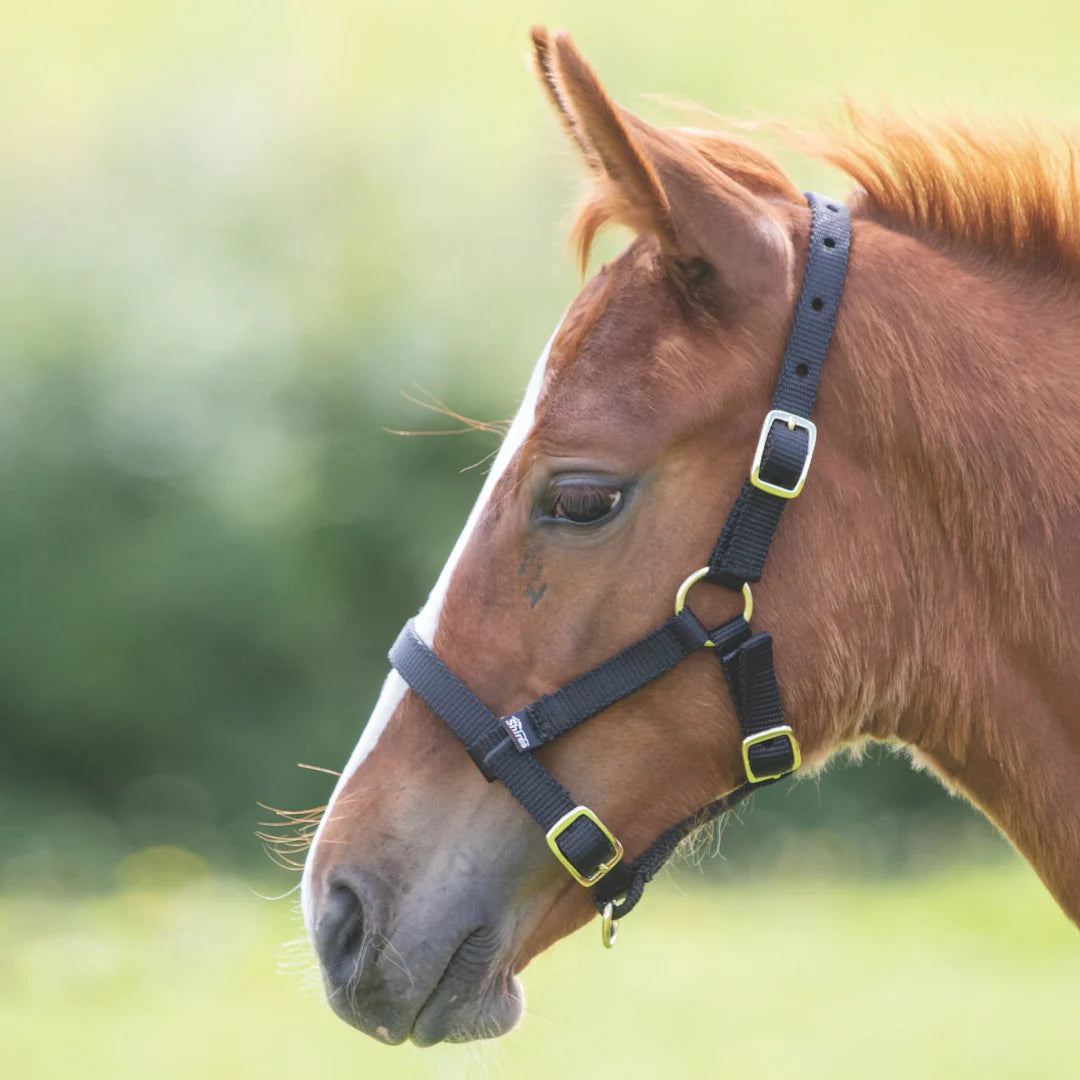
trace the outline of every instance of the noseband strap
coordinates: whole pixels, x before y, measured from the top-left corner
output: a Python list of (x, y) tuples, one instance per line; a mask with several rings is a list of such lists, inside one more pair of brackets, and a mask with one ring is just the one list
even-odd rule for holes
[[(816, 441), (816, 429), (810, 417), (844, 285), (850, 244), (850, 219), (846, 206), (807, 192), (812, 218), (804, 278), (771, 409), (765, 420), (750, 471), (706, 567), (689, 577), (678, 595), (675, 614), (655, 630), (557, 690), (508, 715), (496, 716), (442, 661), (408, 621), (388, 654), (392, 665), (420, 697), (454, 732), (488, 782), (500, 781), (545, 831), (552, 852), (578, 882), (594, 889), (594, 901), (609, 923), (633, 909), (647, 884), (685, 837), (752, 793), (796, 770), (802, 759), (793, 729), (785, 723), (773, 663), (772, 639), (768, 633), (750, 633), (749, 583), (758, 581), (784, 505), (802, 491)], [(621, 844), (593, 811), (577, 802), (533, 754), (534, 750), (652, 682), (702, 647), (711, 647), (721, 664), (742, 734), (742, 765), (746, 783), (665, 831), (640, 856), (625, 862)], [(683, 604), (688, 586), (700, 579), (746, 593), (747, 612), (710, 631)]]

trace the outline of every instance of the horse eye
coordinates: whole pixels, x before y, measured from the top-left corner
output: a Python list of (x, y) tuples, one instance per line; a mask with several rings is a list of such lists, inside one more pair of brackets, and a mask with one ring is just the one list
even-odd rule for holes
[(595, 524), (614, 515), (622, 505), (623, 495), (622, 489), (613, 484), (594, 480), (564, 479), (556, 482), (549, 488), (542, 511), (544, 519), (582, 525)]

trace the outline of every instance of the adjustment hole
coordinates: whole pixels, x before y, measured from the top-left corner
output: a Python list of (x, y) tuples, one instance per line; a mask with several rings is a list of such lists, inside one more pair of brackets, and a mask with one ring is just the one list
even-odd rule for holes
[(827, 204), (827, 209), (832, 212), (838, 212), (839, 208), (837, 205), (829, 203), (831, 204)]
[(821, 297), (814, 297), (811, 302), (811, 306), (814, 311), (818, 311), (822, 310), (824, 303)]
[(806, 377), (809, 372), (808, 366), (804, 363), (801, 362), (796, 365), (795, 372), (798, 377)]
[(834, 248), (836, 243), (835, 239), (831, 237), (826, 237), (823, 242), (825, 247), (830, 248)]

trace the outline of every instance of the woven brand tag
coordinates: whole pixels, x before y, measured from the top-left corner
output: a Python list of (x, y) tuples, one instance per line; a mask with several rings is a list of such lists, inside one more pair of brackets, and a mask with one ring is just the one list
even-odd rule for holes
[(521, 749), (529, 749), (533, 744), (530, 738), (530, 733), (521, 717), (515, 715), (511, 715), (503, 719), (503, 723)]

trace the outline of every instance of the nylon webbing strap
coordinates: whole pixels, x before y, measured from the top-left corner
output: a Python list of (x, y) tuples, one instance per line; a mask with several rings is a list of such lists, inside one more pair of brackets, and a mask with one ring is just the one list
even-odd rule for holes
[(796, 742), (785, 735), (775, 734), (770, 738), (755, 738), (780, 729), (790, 732), (784, 723), (777, 680), (775, 675), (771, 634), (760, 632), (720, 659), (739, 721), (742, 734), (748, 780), (758, 784), (761, 778), (776, 778), (795, 769), (799, 763), (795, 754)]
[[(806, 197), (811, 209), (811, 230), (804, 277), (773, 400), (773, 410), (809, 421), (815, 400), (821, 371), (829, 346), (846, 275), (850, 243), (850, 215), (845, 205), (808, 191)], [(760, 580), (766, 558), (782, 512), (790, 498), (767, 491), (746, 480), (709, 559), (709, 580), (733, 589)], [(768, 421), (758, 472), (759, 479), (789, 492), (797, 488), (811, 452), (809, 428), (774, 418)]]
[[(463, 743), (486, 777), (500, 780), (546, 833), (577, 806), (565, 788), (530, 754), (517, 752), (513, 740), (500, 721), (445, 665), (419, 636), (410, 620), (402, 630), (390, 651), (389, 658), (394, 667), (410, 686), (449, 727)], [(614, 849), (604, 833), (588, 818), (580, 817), (560, 834), (557, 842), (561, 851), (583, 877), (587, 877), (614, 855)]]
[[(697, 830), (738, 805), (757, 790), (775, 783), (795, 767), (791, 742), (780, 736), (750, 747), (749, 758), (754, 774), (765, 778), (747, 782), (666, 830), (643, 852), (631, 862), (621, 862), (596, 885), (593, 900), (601, 913), (609, 902), (613, 904), (613, 917), (619, 919), (628, 914), (640, 899), (647, 884), (663, 866), (680, 843)], [(710, 634), (730, 688), (737, 719), (744, 739), (783, 725), (778, 686), (773, 668), (771, 638), (767, 633), (751, 634), (747, 623), (739, 616)]]
[(656, 630), (557, 690), (542, 697), (503, 721), (506, 725), (516, 718), (523, 722), (524, 738), (515, 736), (522, 749), (549, 741), (656, 679), (706, 643), (709, 638), (708, 631), (688, 608), (684, 608)]

